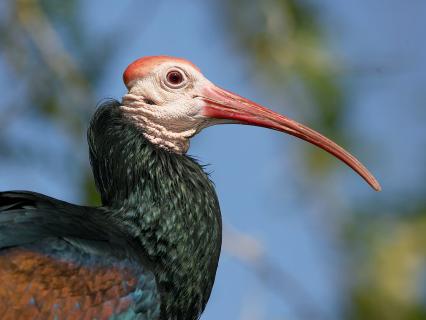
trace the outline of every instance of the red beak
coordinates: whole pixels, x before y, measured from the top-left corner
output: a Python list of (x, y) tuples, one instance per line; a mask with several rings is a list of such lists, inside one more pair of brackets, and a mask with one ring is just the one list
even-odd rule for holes
[(382, 190), (380, 184), (364, 165), (348, 152), (332, 141), (315, 131), (297, 122), (282, 115), (276, 113), (264, 107), (238, 95), (212, 85), (206, 87), (203, 92), (203, 96), (199, 97), (206, 103), (202, 111), (204, 116), (215, 119), (229, 120), (225, 122), (228, 122), (264, 127), (287, 133), (309, 142), (323, 149), (343, 161), (363, 178), (374, 190), (378, 191)]

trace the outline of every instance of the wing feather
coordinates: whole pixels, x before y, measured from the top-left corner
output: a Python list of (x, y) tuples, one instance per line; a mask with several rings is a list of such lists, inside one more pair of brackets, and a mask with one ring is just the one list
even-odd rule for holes
[(105, 220), (99, 209), (77, 206), (38, 194), (26, 192), (0, 192), (0, 314), (2, 319), (130, 319), (154, 320), (159, 318), (160, 310), (160, 301), (154, 276), (135, 256), (132, 244), (125, 241), (125, 236), (108, 223), (100, 224)]

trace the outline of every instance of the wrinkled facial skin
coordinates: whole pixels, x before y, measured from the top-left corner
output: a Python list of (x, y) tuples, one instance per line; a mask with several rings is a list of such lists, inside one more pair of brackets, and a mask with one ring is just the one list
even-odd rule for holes
[[(157, 67), (150, 74), (143, 78), (136, 81), (128, 92), (143, 98), (146, 104), (145, 108), (155, 114), (158, 119), (168, 120), (171, 127), (177, 124), (180, 126), (185, 125), (181, 122), (187, 122), (188, 129), (197, 122), (195, 118), (201, 118), (201, 110), (203, 105), (203, 101), (197, 98), (199, 97), (203, 87), (211, 84), (201, 73), (188, 66), (174, 63), (167, 63)], [(167, 79), (167, 74), (175, 71), (179, 72), (184, 76), (181, 84), (172, 86)]]
[[(138, 122), (145, 131), (145, 135), (150, 141), (170, 150), (180, 153), (185, 153), (190, 145), (188, 139), (205, 127), (209, 125), (208, 119), (202, 115), (202, 108), (205, 103), (199, 98), (203, 88), (212, 84), (197, 70), (191, 66), (182, 63), (170, 62), (159, 65), (143, 77), (132, 81), (129, 85), (129, 93), (123, 97), (123, 107), (130, 117)], [(171, 83), (168, 79), (168, 75), (173, 72), (182, 75), (182, 82), (177, 84)]]

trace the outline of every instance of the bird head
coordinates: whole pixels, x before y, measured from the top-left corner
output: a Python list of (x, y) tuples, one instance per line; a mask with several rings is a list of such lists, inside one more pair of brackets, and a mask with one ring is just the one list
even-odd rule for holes
[(381, 190), (380, 184), (368, 170), (353, 156), (334, 142), (315, 131), (287, 117), (274, 112), (258, 104), (236, 94), (218, 87), (208, 80), (195, 65), (184, 59), (165, 56), (152, 56), (138, 59), (129, 65), (122, 76), (128, 92), (123, 98), (122, 107), (123, 112), (135, 125), (140, 127), (145, 137), (152, 143), (171, 152), (182, 154), (188, 150), (190, 138), (204, 128), (212, 125), (230, 123), (258, 126), (275, 130), (292, 135), (309, 142), (323, 149), (343, 161), (355, 171), (377, 191)]

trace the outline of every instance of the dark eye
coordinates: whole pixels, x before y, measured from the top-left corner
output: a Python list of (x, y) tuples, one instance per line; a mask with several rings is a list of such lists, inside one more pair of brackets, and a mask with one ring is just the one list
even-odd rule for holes
[(181, 72), (176, 70), (171, 70), (173, 71), (169, 71), (166, 76), (167, 81), (171, 86), (175, 87), (180, 85), (184, 81), (184, 77), (182, 73)]

